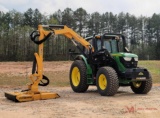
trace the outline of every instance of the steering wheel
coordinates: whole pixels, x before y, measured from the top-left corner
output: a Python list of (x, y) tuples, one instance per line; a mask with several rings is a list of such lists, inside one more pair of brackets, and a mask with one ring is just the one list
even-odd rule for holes
[(103, 48), (99, 50), (93, 55), (96, 56), (105, 55), (107, 57), (112, 57), (108, 51), (107, 49)]
[(96, 56), (101, 55), (103, 54), (108, 50), (103, 48), (99, 50), (95, 53), (95, 56), (98, 55)]

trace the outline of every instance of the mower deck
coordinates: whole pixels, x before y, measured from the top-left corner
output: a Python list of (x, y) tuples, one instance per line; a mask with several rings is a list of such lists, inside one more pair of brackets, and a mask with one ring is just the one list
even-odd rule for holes
[(24, 102), (38, 100), (54, 99), (61, 97), (56, 93), (46, 92), (38, 92), (34, 93), (29, 91), (25, 92), (19, 92), (5, 93), (5, 96), (6, 98), (15, 102)]

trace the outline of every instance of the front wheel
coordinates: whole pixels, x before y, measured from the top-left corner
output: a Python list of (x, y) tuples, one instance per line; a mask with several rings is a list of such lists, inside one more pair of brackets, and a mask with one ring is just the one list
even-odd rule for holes
[(71, 66), (70, 71), (70, 83), (71, 87), (74, 92), (85, 92), (88, 88), (89, 85), (87, 83), (87, 73), (86, 73), (87, 71), (85, 63), (81, 60), (76, 60), (76, 62), (75, 60)]
[(151, 90), (152, 86), (152, 78), (150, 74), (149, 75), (149, 79), (145, 80), (147, 81), (142, 81), (132, 82), (131, 84), (131, 88), (134, 93), (139, 94), (146, 94)]
[(96, 80), (98, 92), (103, 96), (112, 96), (116, 94), (119, 87), (119, 83), (117, 74), (115, 70), (111, 67), (101, 67), (98, 71), (97, 73)]

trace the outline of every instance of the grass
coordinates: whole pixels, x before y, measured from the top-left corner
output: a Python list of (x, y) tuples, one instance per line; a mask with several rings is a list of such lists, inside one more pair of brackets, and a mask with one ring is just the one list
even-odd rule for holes
[[(44, 75), (48, 77), (50, 81), (49, 87), (50, 86), (59, 86), (57, 87), (69, 86), (69, 72), (63, 71), (59, 72), (45, 72)], [(0, 74), (0, 85), (3, 86), (23, 86), (29, 84), (27, 83), (31, 83), (30, 79), (28, 78), (30, 77), (26, 78), (26, 76), (13, 76), (6, 74)]]
[(160, 61), (139, 61), (138, 67), (139, 66), (140, 67), (144, 67), (148, 69), (151, 74), (153, 81), (153, 83), (160, 83)]
[(29, 81), (30, 80), (25, 78), (27, 77), (23, 76), (11, 76), (7, 74), (0, 74), (0, 85), (9, 86), (21, 86), (26, 85)]
[[(20, 73), (15, 75), (14, 75), (7, 73), (0, 73), (0, 85), (3, 86), (24, 86), (28, 83), (30, 83), (30, 81), (26, 75), (21, 75)], [(68, 70), (62, 71), (53, 71), (55, 72), (50, 71), (44, 72), (44, 76), (45, 75), (49, 78), (50, 82), (49, 86), (60, 86), (58, 87), (66, 86), (70, 86), (69, 81), (69, 67)], [(160, 61), (139, 61), (139, 62), (138, 66), (140, 67), (144, 67), (148, 69), (150, 72), (152, 76), (153, 82), (154, 83), (160, 83)], [(18, 61), (17, 63), (19, 63)]]
[(59, 71), (57, 72), (45, 72), (44, 75), (45, 75), (49, 78), (50, 82), (50, 84), (48, 85), (53, 86), (59, 86), (60, 87), (67, 86), (71, 85), (69, 83), (69, 71)]

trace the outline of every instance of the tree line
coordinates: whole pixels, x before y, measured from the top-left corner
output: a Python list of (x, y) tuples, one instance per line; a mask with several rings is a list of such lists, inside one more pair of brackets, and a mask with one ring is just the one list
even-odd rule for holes
[[(80, 8), (74, 11), (70, 8), (67, 8), (62, 11), (58, 10), (53, 13), (48, 15), (44, 13), (43, 15), (38, 9), (34, 9), (29, 8), (26, 12), (22, 13), (15, 10), (10, 11), (5, 13), (0, 10), (0, 61), (29, 61), (33, 60), (33, 53), (37, 51), (37, 46), (30, 39), (30, 33), (36, 29), (39, 24), (57, 24), (66, 25), (71, 28), (78, 33), (83, 37), (92, 36), (95, 34), (112, 33), (123, 33), (126, 37), (128, 46), (130, 50), (134, 53), (138, 54), (140, 60), (160, 60), (160, 14), (154, 14), (150, 17), (142, 16), (137, 17), (137, 16), (127, 13), (122, 12), (118, 14), (113, 14), (112, 12), (108, 12), (101, 14), (99, 12), (95, 12), (91, 14), (87, 13), (86, 9)], [(47, 40), (44, 44), (44, 56), (45, 60), (69, 60), (70, 58), (69, 53), (68, 55), (68, 50), (73, 47), (72, 42), (64, 37), (60, 35), (61, 36), (56, 36), (54, 40)]]

